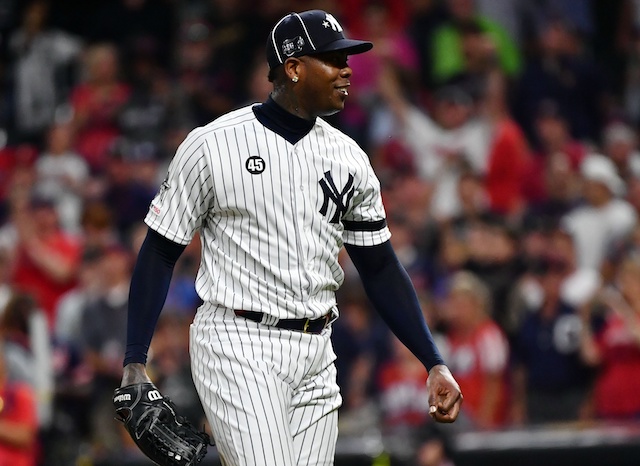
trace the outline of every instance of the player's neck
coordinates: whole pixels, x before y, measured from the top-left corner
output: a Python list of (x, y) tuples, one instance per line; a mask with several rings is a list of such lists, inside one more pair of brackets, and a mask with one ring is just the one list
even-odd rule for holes
[(270, 98), (261, 105), (254, 107), (254, 112), (257, 118), (263, 125), (287, 139), (290, 143), (295, 144), (310, 132), (315, 124), (315, 120), (308, 120), (301, 118), (290, 112), (272, 98)]
[(276, 88), (270, 95), (271, 99), (279, 105), (283, 109), (292, 115), (299, 118), (310, 121), (314, 121), (317, 115), (312, 115), (301, 106), (295, 94), (291, 92), (283, 92)]

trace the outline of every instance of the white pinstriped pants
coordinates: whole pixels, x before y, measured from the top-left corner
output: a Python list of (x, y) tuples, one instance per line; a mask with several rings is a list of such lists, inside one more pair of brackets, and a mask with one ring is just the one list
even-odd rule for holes
[(198, 311), (190, 330), (190, 347), (193, 378), (213, 433), (219, 454), (225, 466), (329, 466), (334, 464), (335, 448), (337, 437), (337, 411), (342, 401), (336, 381), (335, 356), (331, 343), (329, 329), (318, 335), (269, 327), (237, 316), (230, 310), (205, 303)]

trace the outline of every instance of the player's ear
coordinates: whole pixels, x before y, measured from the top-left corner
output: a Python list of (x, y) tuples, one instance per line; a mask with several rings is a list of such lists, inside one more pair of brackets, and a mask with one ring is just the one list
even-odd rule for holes
[(299, 70), (301, 65), (301, 61), (295, 57), (291, 57), (286, 59), (283, 65), (285, 74), (287, 80), (293, 82), (297, 82), (299, 78)]

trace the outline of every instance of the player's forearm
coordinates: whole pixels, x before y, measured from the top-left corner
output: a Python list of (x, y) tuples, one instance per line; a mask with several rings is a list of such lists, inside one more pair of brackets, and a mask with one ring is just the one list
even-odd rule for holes
[(138, 256), (132, 277), (129, 298), (128, 311), (127, 346), (124, 362), (125, 366), (131, 363), (146, 363), (147, 354), (156, 324), (167, 296), (174, 266), (185, 247), (167, 240), (157, 233), (149, 230)]
[(429, 371), (433, 367), (444, 362), (436, 346), (430, 331), (426, 323), (413, 285), (403, 266), (399, 262), (388, 242), (381, 245), (368, 248), (347, 246), (347, 250), (355, 265), (358, 270), (368, 297), (389, 327), (405, 346), (412, 351)]

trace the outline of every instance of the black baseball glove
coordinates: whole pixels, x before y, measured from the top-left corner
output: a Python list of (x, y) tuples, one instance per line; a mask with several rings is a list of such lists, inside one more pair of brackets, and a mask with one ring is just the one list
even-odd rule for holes
[(208, 444), (210, 444), (209, 436), (204, 432), (197, 431), (190, 423), (176, 413), (175, 405), (167, 398), (162, 396), (153, 383), (138, 383), (115, 389), (113, 400), (118, 420), (122, 421), (134, 441), (143, 453), (160, 466), (194, 466), (201, 462), (206, 454)]

